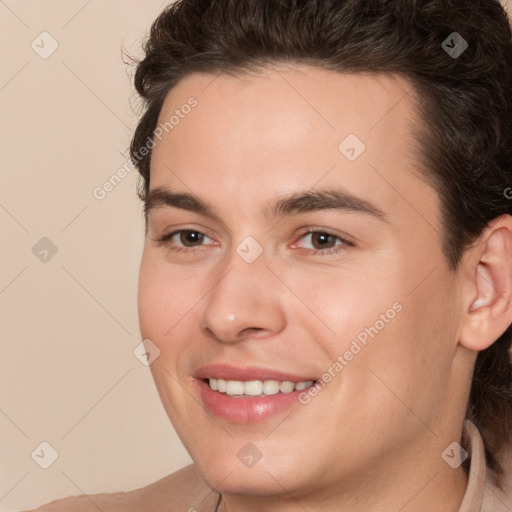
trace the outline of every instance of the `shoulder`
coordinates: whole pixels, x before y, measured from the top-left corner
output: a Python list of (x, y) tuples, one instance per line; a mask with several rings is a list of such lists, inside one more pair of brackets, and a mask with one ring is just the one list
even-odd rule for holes
[(211, 512), (215, 510), (219, 494), (205, 484), (193, 463), (147, 486), (132, 491), (103, 494), (94, 494), (68, 497), (50, 502), (36, 509), (28, 510), (23, 512), (98, 512), (98, 508), (104, 512), (141, 512), (147, 510), (154, 512), (169, 512), (173, 510), (180, 510), (194, 512)]

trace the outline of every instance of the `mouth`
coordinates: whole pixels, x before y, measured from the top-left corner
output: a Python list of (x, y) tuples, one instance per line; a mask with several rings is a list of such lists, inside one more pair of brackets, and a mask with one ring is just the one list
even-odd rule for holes
[(290, 408), (300, 405), (299, 401), (300, 395), (316, 384), (319, 380), (308, 375), (297, 375), (265, 368), (237, 368), (226, 365), (208, 365), (200, 369), (194, 377), (198, 386), (201, 400), (211, 414), (219, 418), (240, 424), (244, 424), (262, 422)]

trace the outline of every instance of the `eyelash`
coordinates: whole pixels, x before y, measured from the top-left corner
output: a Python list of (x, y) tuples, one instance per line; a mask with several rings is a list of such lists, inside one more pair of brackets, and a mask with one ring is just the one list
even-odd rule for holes
[[(305, 236), (318, 233), (330, 236), (342, 242), (342, 245), (337, 247), (331, 248), (325, 250), (305, 249), (305, 250), (310, 252), (314, 255), (326, 255), (338, 253), (348, 247), (353, 247), (354, 243), (340, 236), (325, 230), (325, 229), (308, 230), (301, 234), (299, 238), (300, 239), (304, 238)], [(155, 240), (159, 246), (165, 247), (168, 251), (176, 253), (185, 252), (195, 252), (198, 250), (202, 250), (200, 246), (191, 247), (173, 246), (171, 245), (171, 241), (174, 236), (180, 233), (185, 232), (198, 233), (207, 237), (207, 235), (197, 230), (189, 229), (180, 229), (166, 234)]]

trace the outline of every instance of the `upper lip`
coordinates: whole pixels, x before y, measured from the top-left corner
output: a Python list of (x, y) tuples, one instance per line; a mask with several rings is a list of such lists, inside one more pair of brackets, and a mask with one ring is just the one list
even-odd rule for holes
[(209, 364), (199, 368), (194, 377), (198, 379), (214, 378), (218, 379), (244, 381), (255, 380), (259, 380), (263, 381), (268, 380), (288, 381), (295, 382), (314, 381), (318, 379), (309, 375), (299, 375), (273, 369), (253, 366), (248, 366), (243, 368), (235, 367), (225, 364)]

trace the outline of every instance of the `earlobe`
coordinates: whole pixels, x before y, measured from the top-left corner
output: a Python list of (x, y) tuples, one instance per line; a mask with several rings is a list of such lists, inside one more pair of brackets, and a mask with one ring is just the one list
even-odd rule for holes
[(512, 216), (503, 216), (486, 229), (478, 244), (471, 249), (479, 255), (475, 269), (469, 274), (473, 276), (471, 285), (472, 295), (460, 334), (459, 343), (469, 349), (476, 351), (484, 350), (494, 343), (512, 323)]

